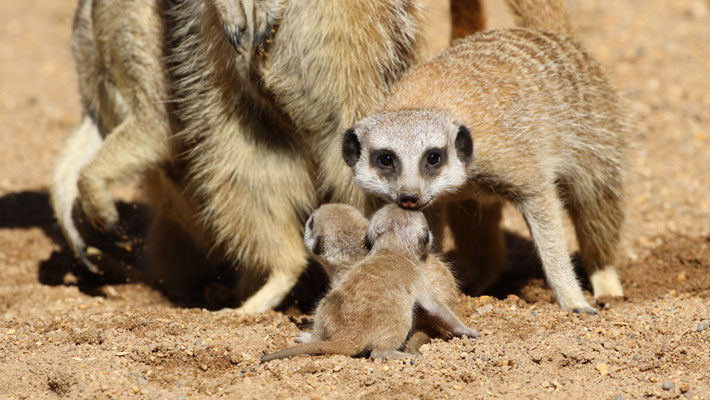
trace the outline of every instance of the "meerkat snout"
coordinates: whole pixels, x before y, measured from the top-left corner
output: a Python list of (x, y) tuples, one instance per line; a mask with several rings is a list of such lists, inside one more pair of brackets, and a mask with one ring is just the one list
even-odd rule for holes
[(419, 197), (420, 197), (419, 193), (413, 193), (401, 192), (398, 198), (398, 202), (399, 206), (405, 209), (417, 209), (419, 202)]

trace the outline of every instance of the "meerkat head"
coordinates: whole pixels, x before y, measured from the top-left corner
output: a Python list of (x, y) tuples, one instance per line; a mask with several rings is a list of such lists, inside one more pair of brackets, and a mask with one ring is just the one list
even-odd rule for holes
[(306, 222), (304, 236), (304, 242), (309, 251), (322, 266), (332, 283), (335, 284), (351, 266), (366, 256), (368, 252), (365, 243), (365, 237), (368, 221), (359, 210), (351, 206), (343, 204), (324, 204), (314, 211)]
[(428, 227), (427, 220), (422, 212), (402, 209), (392, 204), (383, 207), (373, 215), (367, 227), (367, 234), (365, 239), (367, 248), (373, 251), (384, 248), (395, 249), (403, 249), (410, 253), (423, 257), (431, 251), (432, 241), (432, 235)]
[(473, 156), (473, 141), (469, 130), (463, 125), (456, 122), (440, 110), (403, 110), (401, 111), (380, 113), (362, 120), (346, 131), (343, 139), (342, 150), (343, 157), (354, 173), (354, 183), (368, 193), (378, 196), (407, 209), (420, 209), (427, 206), (440, 195), (455, 192), (466, 182), (467, 176), (466, 169)]

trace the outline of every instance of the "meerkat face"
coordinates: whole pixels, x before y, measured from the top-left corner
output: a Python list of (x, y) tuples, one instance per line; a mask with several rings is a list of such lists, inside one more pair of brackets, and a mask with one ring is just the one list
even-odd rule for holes
[(304, 231), (304, 243), (309, 251), (322, 266), (332, 283), (337, 282), (342, 274), (354, 264), (366, 256), (368, 251), (365, 245), (365, 237), (368, 221), (359, 210), (351, 206), (343, 204), (324, 204), (312, 213), (306, 223)]
[(417, 210), (428, 206), (440, 195), (455, 192), (466, 182), (467, 176), (466, 170), (473, 154), (473, 142), (469, 130), (464, 126), (455, 122), (442, 111), (436, 110), (404, 110), (395, 112), (383, 112), (360, 121), (345, 132), (342, 149), (344, 160), (353, 169), (355, 184), (366, 192), (383, 198), (404, 208)]
[(367, 234), (365, 239), (368, 249), (376, 250), (380, 248), (403, 249), (422, 257), (430, 252), (433, 240), (426, 218), (422, 212), (402, 209), (395, 205), (386, 205), (373, 215), (367, 228)]

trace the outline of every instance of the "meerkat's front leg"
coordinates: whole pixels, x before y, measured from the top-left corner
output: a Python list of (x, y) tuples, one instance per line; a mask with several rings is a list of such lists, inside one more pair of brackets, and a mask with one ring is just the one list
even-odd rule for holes
[(547, 281), (556, 296), (561, 308), (578, 313), (597, 314), (596, 310), (590, 306), (584, 296), (574, 271), (568, 251), (562, 217), (562, 205), (552, 184), (542, 188), (536, 194), (531, 194), (517, 205), (526, 220), (539, 255)]
[(78, 185), (82, 207), (88, 219), (97, 230), (116, 236), (119, 230), (118, 219), (118, 213), (108, 186), (111, 182), (124, 180), (142, 173), (168, 159), (169, 147), (167, 141), (167, 132), (163, 132), (152, 124), (138, 122), (134, 115), (130, 115), (114, 129), (93, 157), (81, 170), (79, 174)]

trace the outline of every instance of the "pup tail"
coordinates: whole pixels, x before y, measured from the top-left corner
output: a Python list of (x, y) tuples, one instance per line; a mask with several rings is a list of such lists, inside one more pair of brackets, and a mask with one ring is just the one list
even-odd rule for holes
[(506, 0), (508, 6), (513, 14), (516, 26), (526, 28), (551, 32), (568, 35), (573, 35), (573, 31), (568, 10), (563, 0)]
[(359, 353), (362, 349), (355, 342), (340, 340), (342, 341), (318, 341), (300, 344), (266, 355), (261, 358), (261, 362), (266, 362), (271, 360), (285, 358), (303, 354), (315, 355), (338, 354), (348, 356), (353, 356)]

